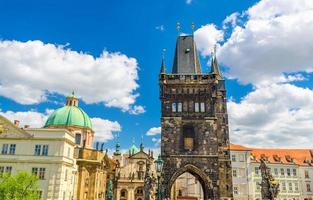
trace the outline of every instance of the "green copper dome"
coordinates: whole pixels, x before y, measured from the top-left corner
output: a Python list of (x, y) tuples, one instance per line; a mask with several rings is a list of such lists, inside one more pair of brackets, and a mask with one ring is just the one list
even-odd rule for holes
[(82, 109), (78, 107), (78, 99), (72, 94), (71, 96), (67, 97), (67, 101), (66, 106), (65, 106), (54, 111), (48, 118), (44, 127), (55, 126), (75, 126), (92, 129), (92, 125), (91, 121), (89, 117)]
[(58, 109), (51, 114), (46, 122), (45, 127), (52, 126), (76, 126), (88, 128), (92, 129), (92, 126), (91, 121), (89, 117), (81, 108), (74, 106), (65, 106), (63, 107)]
[(140, 152), (139, 151), (139, 150), (134, 143), (129, 149), (129, 151), (133, 154)]

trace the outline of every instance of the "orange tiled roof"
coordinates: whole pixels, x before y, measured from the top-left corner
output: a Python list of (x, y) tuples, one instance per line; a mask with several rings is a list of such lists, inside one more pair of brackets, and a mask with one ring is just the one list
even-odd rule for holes
[(282, 149), (276, 148), (278, 149), (271, 148), (273, 149), (267, 148), (248, 148), (241, 145), (233, 144), (230, 145), (230, 150), (242, 150), (251, 151), (251, 161), (254, 162), (259, 162), (261, 158), (265, 158), (269, 163), (278, 164), (282, 163), (283, 164), (291, 164), (305, 166), (313, 166), (313, 149)]

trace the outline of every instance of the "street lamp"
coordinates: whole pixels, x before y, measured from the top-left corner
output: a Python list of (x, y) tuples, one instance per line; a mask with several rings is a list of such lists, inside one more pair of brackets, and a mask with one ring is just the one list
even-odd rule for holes
[(163, 160), (161, 159), (161, 155), (159, 155), (157, 160), (153, 163), (155, 163), (155, 166), (157, 174), (157, 200), (161, 200), (161, 195), (160, 180), (163, 168)]

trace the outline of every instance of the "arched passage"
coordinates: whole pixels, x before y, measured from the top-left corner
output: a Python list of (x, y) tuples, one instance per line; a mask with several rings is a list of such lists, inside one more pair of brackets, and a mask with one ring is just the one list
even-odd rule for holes
[[(202, 195), (200, 194), (203, 198), (205, 200), (214, 199), (213, 193), (211, 180), (209, 180), (208, 176), (201, 170), (195, 166), (190, 164), (188, 164), (183, 167), (177, 170), (171, 177), (168, 184), (166, 189), (169, 193), (169, 197), (175, 198), (173, 192), (172, 188), (175, 183), (176, 180), (182, 175), (186, 173), (188, 173), (194, 177), (196, 181), (198, 181), (201, 186), (202, 191)], [(180, 195), (176, 193), (176, 197), (178, 195)]]

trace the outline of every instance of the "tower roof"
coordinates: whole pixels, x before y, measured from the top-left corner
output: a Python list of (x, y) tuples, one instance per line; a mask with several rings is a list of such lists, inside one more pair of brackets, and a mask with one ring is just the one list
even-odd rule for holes
[(201, 68), (198, 53), (194, 39), (194, 35), (188, 35), (184, 36), (178, 36), (176, 46), (174, 61), (172, 72), (174, 74), (200, 74), (201, 72)]

